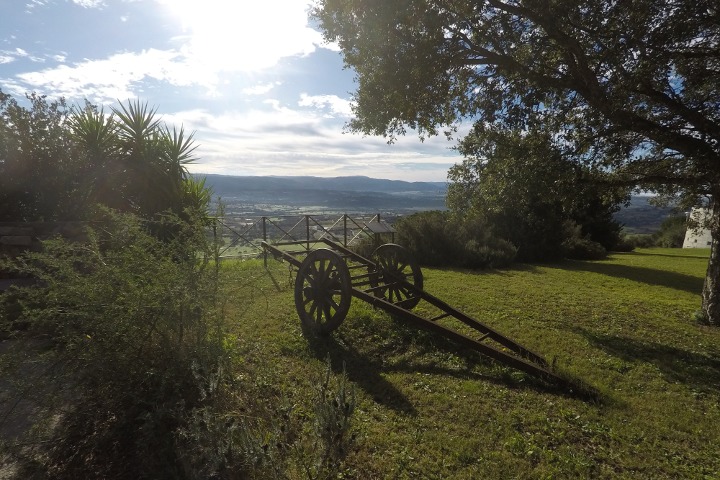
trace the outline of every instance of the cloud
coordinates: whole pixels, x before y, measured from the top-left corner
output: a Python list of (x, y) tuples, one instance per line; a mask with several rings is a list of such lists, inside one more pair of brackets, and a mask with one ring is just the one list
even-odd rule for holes
[(130, 87), (135, 83), (147, 78), (167, 81), (178, 84), (186, 83), (184, 66), (173, 64), (173, 60), (180, 55), (176, 52), (151, 49), (138, 53), (123, 53), (112, 55), (106, 59), (93, 61), (89, 60), (71, 65), (62, 65), (41, 71), (17, 74), (16, 79), (23, 83), (25, 88), (30, 87), (55, 96), (62, 96), (72, 99), (81, 99), (86, 97), (93, 102), (108, 103), (120, 98), (132, 98), (136, 96)]
[[(136, 85), (146, 78), (182, 87), (202, 87), (207, 95), (218, 95), (220, 88), (235, 74), (255, 74), (275, 66), (284, 58), (310, 55), (322, 41), (321, 34), (307, 26), (308, 1), (294, 0), (267, 0), (232, 5), (224, 0), (156, 0), (185, 31), (168, 40), (175, 44), (173, 48), (118, 52), (101, 59), (87, 59), (69, 64), (64, 53), (47, 56), (62, 65), (40, 71), (20, 73), (12, 79), (3, 79), (4, 83), (20, 84), (23, 90), (42, 90), (51, 95), (72, 98), (87, 98), (99, 103), (107, 103), (116, 98), (129, 98), (137, 96)], [(32, 56), (21, 48), (14, 52), (0, 51), (2, 63), (12, 62), (12, 57), (24, 57), (36, 62), (44, 62), (43, 58)], [(240, 90), (246, 95), (264, 95), (281, 82), (267, 82)], [(75, 4), (88, 8), (102, 7), (104, 2), (97, 0), (72, 0)], [(327, 98), (324, 104), (334, 113), (341, 112), (341, 103)], [(33, 8), (45, 5), (43, 1), (33, 0)], [(322, 101), (318, 98), (314, 106), (320, 107)]]
[(331, 114), (344, 117), (350, 117), (352, 114), (351, 102), (349, 100), (341, 98), (335, 95), (321, 95), (311, 96), (303, 92), (297, 105), (313, 107), (323, 110), (328, 110)]
[(17, 59), (22, 58), (26, 58), (34, 62), (38, 63), (42, 63), (46, 60), (44, 58), (38, 57), (31, 55), (25, 50), (21, 48), (16, 48), (13, 50), (0, 50), (0, 58), (4, 59), (4, 61), (0, 61), (0, 63), (9, 63)]
[(245, 88), (240, 91), (246, 95), (262, 95), (268, 93), (272, 90), (277, 86), (282, 85), (283, 82), (277, 81), (269, 83), (263, 84), (258, 84), (254, 86)]
[(102, 0), (72, 0), (73, 3), (82, 7), (87, 8), (96, 8), (105, 6), (105, 2)]
[(432, 138), (421, 144), (416, 137), (400, 138), (396, 144), (390, 146), (381, 138), (342, 134), (341, 121), (327, 117), (320, 112), (284, 107), (277, 101), (267, 101), (264, 108), (254, 108), (244, 111), (229, 111), (219, 114), (203, 109), (181, 111), (162, 116), (168, 124), (183, 125), (187, 131), (194, 131), (199, 161), (190, 168), (197, 173), (218, 173), (240, 175), (316, 175), (321, 176), (360, 175), (409, 180), (443, 181), (450, 166), (459, 161), (458, 155), (449, 150), (450, 144), (442, 138)]

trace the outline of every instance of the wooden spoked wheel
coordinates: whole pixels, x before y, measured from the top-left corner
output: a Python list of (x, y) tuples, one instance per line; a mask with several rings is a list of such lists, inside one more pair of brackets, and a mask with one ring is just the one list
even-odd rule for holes
[(318, 249), (309, 253), (302, 263), (298, 271), (295, 286), (295, 303), (298, 314), (303, 324), (316, 333), (321, 335), (328, 334), (337, 328), (345, 318), (350, 307), (352, 297), (350, 276), (348, 268), (343, 259), (333, 251), (326, 249)]
[(384, 244), (377, 248), (373, 253), (371, 258), (377, 266), (377, 271), (370, 275), (371, 287), (376, 287), (375, 292), (377, 296), (408, 310), (413, 308), (419, 303), (420, 299), (415, 289), (403, 283), (406, 282), (421, 290), (423, 286), (423, 277), (421, 269), (410, 253), (400, 245), (394, 244)]

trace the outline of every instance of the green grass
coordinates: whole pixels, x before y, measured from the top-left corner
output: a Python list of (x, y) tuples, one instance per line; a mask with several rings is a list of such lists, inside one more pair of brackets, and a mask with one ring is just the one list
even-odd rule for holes
[(695, 324), (692, 313), (700, 307), (700, 292), (707, 261), (708, 250), (652, 249), (612, 255), (605, 261), (571, 261), (550, 265), (522, 265), (504, 271), (472, 271), (425, 269), (426, 290), (554, 361), (558, 369), (599, 391), (594, 400), (558, 390), (469, 351), (456, 349), (450, 342), (416, 330), (356, 300), (344, 324), (328, 339), (305, 338), (293, 304), (292, 275), (286, 265), (269, 259), (267, 272), (260, 261), (226, 262), (223, 268), (227, 275), (227, 311), (237, 337), (237, 374), (271, 403), (292, 407), (293, 414), (302, 419), (311, 407), (312, 386), (322, 374), (328, 354), (337, 373), (344, 368), (358, 395), (353, 427), (358, 436), (343, 465), (342, 478), (453, 479), (506, 478), (720, 478), (720, 427), (720, 330)]

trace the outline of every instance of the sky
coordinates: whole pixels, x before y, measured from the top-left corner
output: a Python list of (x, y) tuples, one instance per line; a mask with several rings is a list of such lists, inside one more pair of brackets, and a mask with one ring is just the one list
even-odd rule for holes
[(152, 106), (167, 124), (195, 132), (197, 162), (189, 167), (191, 172), (233, 175), (310, 175), (326, 177), (357, 175), (411, 181), (446, 181), (448, 168), (462, 159), (453, 149), (456, 143), (441, 136), (421, 141), (412, 131), (389, 146), (385, 139), (347, 132), (343, 127), (351, 117), (351, 100), (355, 87), (353, 70), (345, 69), (338, 47), (326, 43), (308, 18), (309, 0), (0, 0), (0, 89), (20, 101), (29, 91), (55, 98), (63, 96), (70, 104), (83, 105), (85, 100), (106, 108), (137, 99)]

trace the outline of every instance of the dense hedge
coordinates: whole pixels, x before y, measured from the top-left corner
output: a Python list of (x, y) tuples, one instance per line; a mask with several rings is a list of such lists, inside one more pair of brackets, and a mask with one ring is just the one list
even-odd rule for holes
[(462, 222), (452, 216), (447, 212), (429, 211), (414, 214), (400, 219), (395, 226), (399, 243), (406, 247), (422, 264), (430, 266), (452, 266), (468, 268), (494, 268), (510, 265), (515, 259), (518, 250), (508, 241), (494, 237), (487, 224), (480, 218)]

